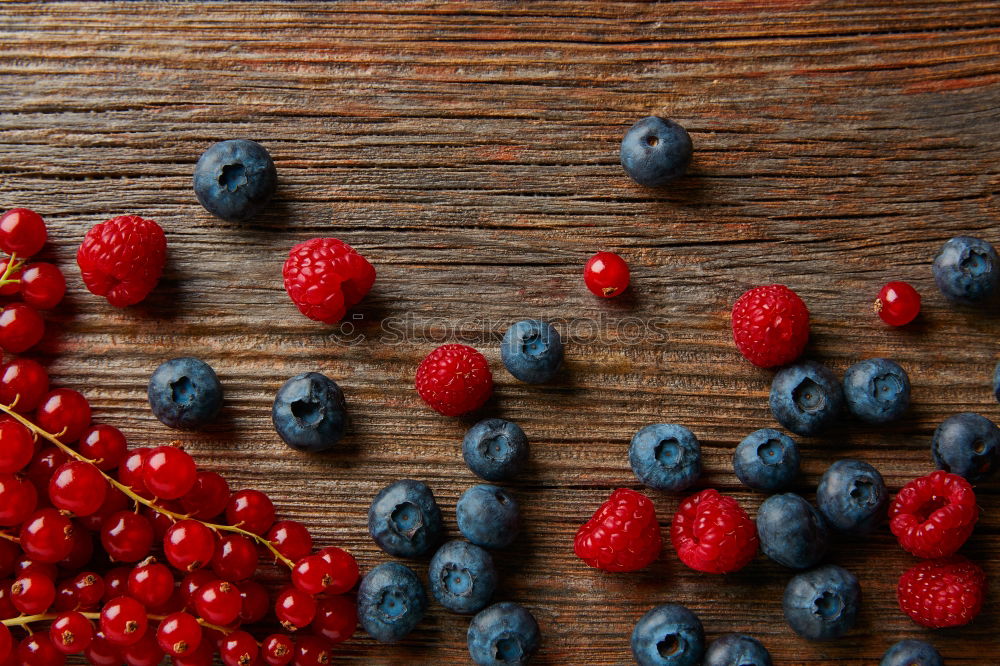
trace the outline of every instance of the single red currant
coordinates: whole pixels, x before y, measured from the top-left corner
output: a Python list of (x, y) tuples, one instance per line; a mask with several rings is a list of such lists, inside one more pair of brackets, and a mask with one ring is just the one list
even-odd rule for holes
[(290, 636), (282, 634), (272, 634), (263, 640), (261, 651), (264, 662), (270, 666), (285, 666), (291, 663), (295, 655), (296, 649), (293, 640)]
[(94, 513), (100, 509), (103, 503), (109, 486), (104, 476), (96, 467), (83, 461), (74, 460), (65, 463), (57, 469), (49, 482), (48, 494), (54, 506), (59, 509), (70, 512), (78, 516), (86, 516)]
[(227, 635), (219, 645), (220, 656), (224, 666), (250, 666), (258, 662), (259, 656), (259, 648), (255, 639), (245, 631), (237, 630)]
[(180, 657), (196, 652), (202, 640), (202, 628), (195, 617), (185, 612), (178, 612), (167, 616), (161, 622), (157, 630), (157, 640), (161, 649), (172, 657)]
[(354, 600), (348, 596), (338, 595), (321, 599), (318, 604), (316, 615), (312, 625), (313, 632), (334, 644), (342, 642), (350, 638), (356, 630), (358, 621), (356, 604)]
[(165, 656), (156, 639), (155, 631), (148, 631), (135, 643), (122, 648), (122, 655), (125, 661), (128, 666), (160, 666)]
[(274, 505), (267, 495), (257, 490), (247, 489), (233, 494), (226, 510), (226, 517), (229, 524), (259, 535), (265, 534), (274, 522), (275, 514)]
[(312, 553), (312, 538), (307, 528), (298, 521), (290, 520), (282, 520), (275, 523), (268, 532), (266, 537), (279, 552), (290, 560), (296, 561)]
[(880, 291), (874, 305), (874, 310), (884, 322), (892, 326), (903, 326), (914, 320), (920, 312), (921, 298), (918, 292), (908, 283), (899, 281), (894, 281), (886, 284)]
[(4, 415), (0, 420), (0, 467), (0, 474), (12, 474), (20, 471), (29, 464), (35, 453), (36, 444), (34, 435), (27, 428), (10, 417)]
[(200, 520), (210, 521), (224, 512), (229, 502), (231, 494), (228, 483), (220, 474), (210, 471), (198, 471), (194, 485), (188, 493), (179, 499), (184, 514)]
[(317, 554), (304, 557), (296, 562), (291, 573), (291, 579), (294, 586), (300, 590), (311, 595), (317, 595), (325, 591), (333, 580), (333, 565), (321, 556)]
[(212, 561), (212, 568), (214, 572), (220, 579), (232, 582), (239, 582), (249, 578), (255, 573), (258, 563), (258, 555), (256, 545), (251, 539), (238, 534), (223, 536), (218, 543)]
[(43, 336), (45, 327), (43, 320), (33, 308), (22, 303), (15, 303), (4, 308), (0, 314), (0, 347), (11, 353), (22, 353), (35, 346)]
[(17, 651), (17, 663), (21, 666), (62, 666), (65, 662), (65, 655), (54, 647), (48, 632), (39, 632), (26, 637), (19, 645)]
[(213, 581), (199, 588), (194, 597), (195, 610), (204, 619), (213, 624), (225, 626), (233, 622), (238, 618), (242, 605), (242, 601), (239, 590), (234, 584), (224, 581)]
[(11, 361), (0, 368), (0, 403), (7, 405), (13, 404), (15, 410), (19, 413), (27, 413), (36, 409), (42, 398), (49, 391), (49, 377), (45, 369), (37, 362), (29, 359), (21, 358)]
[(143, 638), (146, 633), (148, 624), (146, 610), (139, 602), (131, 598), (122, 596), (109, 600), (102, 609), (100, 619), (100, 630), (107, 640), (118, 647), (133, 645)]
[(129, 488), (132, 492), (148, 499), (152, 497), (144, 482), (144, 465), (150, 449), (145, 446), (128, 451), (118, 468), (118, 480)]
[(35, 571), (19, 576), (13, 583), (11, 587), (11, 602), (20, 612), (26, 615), (41, 614), (51, 607), (56, 597), (56, 590), (53, 580), (39, 572)]
[(333, 663), (333, 646), (325, 639), (317, 636), (309, 635), (302, 635), (296, 642), (296, 651), (294, 661), (295, 666), (324, 666)]
[(30, 557), (40, 562), (56, 563), (68, 556), (74, 547), (73, 536), (74, 529), (70, 519), (63, 515), (57, 509), (47, 508), (36, 511), (22, 525), (20, 532), (20, 541), (22, 550)]
[(34, 484), (28, 480), (8, 474), (0, 474), (0, 527), (12, 527), (22, 524), (36, 509), (38, 501), (38, 494)]
[(58, 305), (62, 300), (66, 290), (66, 284), (64, 276), (55, 265), (48, 263), (34, 263), (26, 266), (22, 271), (20, 289), (24, 302), (31, 307), (44, 310), (51, 309)]
[(264, 619), (270, 607), (270, 599), (267, 591), (261, 584), (251, 580), (246, 580), (239, 584), (241, 600), (241, 607), (239, 618), (241, 624), (254, 624)]
[(83, 652), (93, 640), (95, 635), (95, 630), (92, 622), (78, 612), (72, 611), (58, 614), (51, 624), (49, 634), (54, 647), (64, 654), (74, 654)]
[(179, 590), (181, 594), (181, 598), (187, 610), (192, 611), (195, 609), (194, 602), (196, 593), (202, 586), (217, 580), (213, 572), (207, 569), (199, 569), (189, 573), (182, 579)]
[(166, 533), (163, 544), (164, 552), (170, 564), (180, 571), (189, 572), (210, 564), (215, 550), (215, 537), (211, 530), (202, 523), (194, 520), (184, 520), (176, 523)]
[(619, 295), (630, 285), (630, 272), (628, 266), (620, 256), (614, 253), (606, 252), (599, 252), (591, 257), (585, 265), (584, 278), (587, 288), (594, 294), (603, 298), (610, 298)]
[(112, 560), (122, 562), (137, 562), (147, 557), (151, 549), (154, 539), (153, 528), (145, 517), (130, 511), (119, 511), (106, 519), (101, 529), (101, 542), (105, 551)]
[(325, 592), (335, 595), (342, 594), (354, 588), (360, 576), (358, 565), (355, 558), (348, 551), (332, 546), (320, 550), (318, 554), (332, 565), (332, 579), (330, 584)]
[(98, 606), (104, 597), (105, 585), (104, 578), (93, 572), (83, 572), (78, 574), (71, 580), (71, 584), (74, 590), (79, 609), (86, 611), (92, 610)]
[(34, 211), (24, 208), (15, 208), (7, 211), (0, 218), (0, 249), (8, 254), (17, 254), (21, 259), (33, 256), (39, 252), (46, 241), (47, 235), (46, 226), (42, 217)]
[(290, 586), (285, 588), (277, 597), (275, 605), (275, 613), (280, 623), (289, 631), (295, 631), (309, 625), (314, 620), (317, 604), (313, 596), (298, 589)]
[(79, 439), (78, 450), (83, 456), (94, 461), (94, 463), (100, 470), (109, 471), (117, 468), (124, 459), (127, 453), (127, 444), (125, 436), (115, 427), (102, 424), (95, 424), (84, 431)]
[(146, 487), (155, 497), (163, 499), (178, 499), (190, 491), (194, 485), (197, 473), (195, 462), (189, 454), (179, 448), (171, 446), (159, 446), (148, 451), (143, 468), (143, 479)]
[(112, 644), (99, 633), (84, 651), (84, 655), (88, 663), (97, 666), (121, 666), (123, 659), (119, 648)]
[(70, 389), (60, 388), (49, 392), (43, 399), (36, 412), (36, 424), (44, 430), (57, 436), (61, 442), (66, 443), (76, 442), (91, 422), (91, 409), (89, 404), (82, 394)]
[(132, 597), (148, 608), (158, 608), (169, 600), (174, 590), (174, 579), (171, 570), (167, 567), (150, 559), (134, 568), (130, 573), (127, 585), (128, 596)]

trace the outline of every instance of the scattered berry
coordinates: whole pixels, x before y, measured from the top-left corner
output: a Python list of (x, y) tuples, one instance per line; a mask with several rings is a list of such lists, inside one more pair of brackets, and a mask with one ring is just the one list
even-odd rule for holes
[(56, 307), (62, 300), (66, 290), (66, 283), (63, 274), (55, 265), (48, 263), (32, 263), (23, 268), (21, 273), (20, 292), (25, 303), (32, 308), (46, 310)]
[(878, 470), (866, 462), (850, 459), (844, 459), (835, 462), (828, 468), (821, 478), (816, 491), (816, 498), (819, 510), (830, 525), (840, 531), (853, 534), (870, 534), (885, 520), (888, 501), (888, 492), (882, 477)]
[(984, 304), (991, 299), (1000, 283), (1000, 259), (991, 244), (981, 239), (965, 236), (959, 236), (951, 239), (945, 243), (933, 263), (933, 273), (936, 284), (946, 299), (958, 304), (974, 306)]
[(418, 393), (423, 400), (436, 411), (447, 416), (458, 416), (475, 410), (483, 406), (493, 393), (493, 381), (487, 360), (480, 352), (466, 345), (446, 344), (432, 351), (421, 363), (416, 373), (415, 385)]
[(603, 298), (611, 298), (617, 296), (626, 290), (630, 283), (630, 271), (626, 262), (617, 254), (609, 252), (598, 252), (589, 259), (585, 265), (584, 272), (584, 280), (587, 287), (594, 295)]
[(34, 308), (22, 303), (15, 303), (4, 308), (0, 313), (0, 345), (5, 351), (17, 354), (22, 353), (32, 348), (40, 341), (44, 334), (45, 324)]
[(368, 513), (368, 531), (375, 543), (385, 552), (398, 557), (420, 557), (429, 553), (437, 546), (443, 534), (443, 527), (441, 513), (430, 488), (422, 482), (404, 478), (382, 489), (373, 500)]
[(972, 621), (981, 610), (986, 589), (986, 578), (982, 568), (962, 556), (952, 556), (947, 558), (925, 561), (914, 566), (901, 576), (897, 589), (897, 596), (900, 609), (918, 624), (931, 628), (962, 626)]
[(346, 405), (343, 392), (334, 381), (319, 373), (307, 372), (293, 377), (286, 381), (276, 394), (272, 409), (272, 421), (277, 433), (288, 446), (302, 451), (319, 452), (329, 450), (338, 443), (345, 433), (347, 422)]
[(418, 577), (408, 566), (395, 562), (386, 562), (375, 567), (363, 578), (358, 590), (357, 610), (360, 623), (367, 633), (378, 642), (388, 643), (399, 641), (411, 632), (423, 617), (428, 605), (427, 595)]
[(665, 604), (651, 609), (638, 620), (631, 635), (631, 651), (636, 662), (641, 666), (697, 666), (701, 664), (705, 651), (705, 640), (703, 627), (698, 617), (685, 607), (678, 604)]
[(463, 457), (467, 465), (477, 476), (490, 481), (500, 481), (512, 478), (521, 473), (528, 457), (528, 441), (522, 429), (515, 423), (501, 419), (491, 418), (479, 422), (469, 429), (463, 439)]
[(744, 357), (756, 366), (766, 368), (784, 365), (797, 359), (804, 349), (809, 337), (809, 313), (805, 305), (796, 293), (783, 285), (776, 284), (752, 288), (745, 292), (734, 304), (731, 317), (735, 344)]
[(933, 434), (931, 446), (933, 460), (938, 469), (957, 474), (972, 482), (980, 481), (993, 472), (1000, 457), (1000, 429), (990, 420), (978, 414), (967, 412), (953, 415), (941, 423)]
[(348, 309), (360, 303), (371, 289), (376, 277), (375, 269), (366, 259), (350, 246), (339, 240), (331, 238), (315, 238), (292, 247), (283, 269), (284, 288), (301, 313), (310, 319), (334, 325), (343, 319)]
[(798, 569), (805, 569), (817, 565), (827, 553), (830, 545), (830, 537), (826, 522), (818, 511), (802, 497), (793, 493), (770, 496), (760, 505), (756, 521), (757, 532), (762, 550), (767, 557), (787, 567)]
[(444, 607), (453, 612), (467, 614), (476, 613), (487, 605), (495, 592), (497, 584), (497, 575), (493, 560), (487, 551), (478, 546), (462, 540), (453, 540), (442, 545), (431, 559), (428, 572), (430, 590), (437, 601)]
[(456, 514), (458, 527), (463, 536), (476, 545), (486, 548), (498, 549), (508, 547), (516, 538), (520, 529), (520, 514), (518, 502), (512, 495), (502, 488), (484, 484), (474, 486), (465, 491), (459, 499), (456, 506)]
[(855, 417), (867, 423), (880, 424), (896, 420), (904, 414), (910, 403), (910, 382), (907, 372), (895, 362), (884, 358), (873, 358), (854, 364), (846, 370), (843, 382), (843, 393), (848, 408)]
[(918, 557), (929, 558), (945, 557), (954, 554), (970, 536), (979, 514), (975, 494), (970, 484), (961, 476), (938, 470), (926, 476), (911, 481), (902, 488), (892, 502), (889, 509), (890, 528), (904, 549)]
[(169, 360), (163, 363), (154, 371), (148, 383), (147, 392), (149, 403), (154, 415), (164, 424), (172, 428), (196, 430), (215, 420), (222, 406), (223, 398), (223, 389), (215, 372), (209, 365), (197, 358), (184, 357)]
[(772, 666), (772, 661), (769, 652), (759, 640), (750, 636), (731, 633), (722, 635), (710, 644), (705, 652), (703, 666)]
[(802, 637), (811, 640), (826, 640), (840, 637), (848, 632), (854, 626), (861, 603), (861, 590), (857, 578), (847, 570), (835, 565), (827, 565), (797, 575), (790, 580), (785, 589), (783, 600), (784, 616), (790, 627)]
[(690, 136), (684, 128), (674, 121), (657, 116), (648, 116), (637, 121), (626, 133), (621, 143), (620, 154), (621, 165), (632, 180), (641, 185), (648, 187), (658, 187), (684, 175), (691, 161), (692, 155), (692, 144)]
[(234, 222), (246, 220), (256, 215), (270, 200), (277, 188), (277, 175), (274, 163), (268, 151), (258, 143), (243, 139), (234, 139), (215, 143), (202, 154), (195, 167), (193, 178), (194, 191), (201, 205), (210, 213), (224, 220)]
[(549, 324), (539, 320), (522, 320), (510, 326), (501, 341), (501, 360), (511, 375), (520, 380), (532, 384), (545, 383), (553, 378), (561, 366), (563, 357), (563, 345), (560, 334)]
[(882, 287), (874, 304), (874, 310), (886, 324), (897, 327), (906, 325), (914, 320), (920, 312), (921, 298), (918, 292), (908, 283), (899, 281), (892, 281)]
[(758, 539), (755, 524), (734, 499), (719, 494), (715, 489), (706, 489), (687, 498), (682, 502), (674, 517), (670, 532), (673, 545), (681, 561), (693, 569), (709, 573), (727, 573), (739, 570), (748, 564), (757, 553)]
[(805, 361), (782, 369), (776, 373), (771, 385), (769, 402), (772, 415), (784, 427), (799, 435), (815, 435), (828, 428), (838, 420), (843, 409), (844, 399), (841, 383), (830, 369), (814, 361)]
[(684, 426), (673, 424), (653, 424), (640, 429), (632, 438), (628, 454), (631, 467), (638, 480), (648, 487), (661, 490), (682, 491), (692, 486), (700, 477), (702, 469), (700, 445), (694, 434)]
[(17, 254), (21, 259), (33, 256), (41, 250), (47, 238), (46, 226), (41, 216), (33, 211), (23, 208), (15, 208), (5, 212), (0, 218), (0, 250), (8, 254)]
[(765, 428), (755, 431), (742, 440), (734, 452), (733, 461), (734, 472), (743, 484), (753, 489), (773, 492), (787, 488), (795, 479), (799, 472), (800, 458), (798, 447), (792, 438), (774, 429)]
[(613, 493), (577, 531), (574, 542), (574, 553), (590, 566), (607, 571), (618, 572), (634, 571), (646, 567), (659, 556), (662, 546), (662, 540), (653, 504), (644, 494), (625, 488), (620, 488)]
[(526, 664), (538, 649), (540, 642), (540, 632), (537, 622), (532, 614), (520, 604), (509, 602), (501, 602), (488, 607), (481, 611), (472, 619), (467, 634), (467, 643), (471, 659), (479, 666), (496, 666), (500, 664)]
[(930, 644), (922, 640), (910, 639), (905, 639), (897, 642), (885, 652), (878, 666), (944, 666), (944, 663), (938, 651)]
[(124, 307), (139, 303), (151, 292), (158, 282), (166, 262), (167, 243), (163, 230), (156, 222), (136, 216), (120, 216), (96, 225), (89, 230), (77, 253), (77, 260), (85, 284), (91, 293), (105, 297), (113, 307)]

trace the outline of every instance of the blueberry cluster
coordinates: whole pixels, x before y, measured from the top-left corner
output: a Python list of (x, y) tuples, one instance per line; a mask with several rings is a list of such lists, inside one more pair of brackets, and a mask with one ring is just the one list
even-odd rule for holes
[(721, 636), (707, 646), (703, 626), (699, 618), (683, 605), (669, 603), (655, 607), (642, 616), (635, 625), (631, 638), (631, 646), (633, 657), (640, 666), (729, 666), (736, 665), (771, 666), (772, 661), (768, 650), (755, 638), (739, 634), (728, 634)]

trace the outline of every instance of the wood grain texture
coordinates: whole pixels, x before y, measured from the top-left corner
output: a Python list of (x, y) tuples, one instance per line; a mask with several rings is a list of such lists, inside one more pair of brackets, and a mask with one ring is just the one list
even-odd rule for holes
[[(929, 636), (897, 611), (894, 582), (913, 561), (885, 530), (869, 540), (841, 540), (830, 558), (860, 575), (865, 599), (859, 625), (845, 640), (819, 644), (798, 639), (783, 622), (779, 597), (791, 573), (761, 557), (740, 573), (714, 577), (687, 571), (670, 548), (644, 573), (610, 576), (586, 569), (571, 553), (574, 531), (615, 486), (638, 487), (625, 458), (629, 439), (644, 424), (665, 421), (686, 424), (702, 441), (706, 470), (702, 483), (733, 494), (754, 514), (764, 495), (741, 488), (731, 469), (732, 448), (750, 430), (773, 425), (766, 399), (771, 373), (749, 367), (732, 348), (727, 310), (744, 288), (773, 281), (790, 285), (806, 300), (814, 318), (808, 354), (841, 371), (860, 358), (889, 355), (908, 369), (914, 386), (910, 417), (886, 429), (847, 424), (820, 438), (802, 438), (803, 473), (796, 489), (811, 498), (819, 475), (835, 459), (854, 455), (877, 465), (892, 489), (932, 469), (928, 446), (935, 425), (958, 410), (1000, 416), (988, 386), (1000, 327), (997, 311), (968, 312), (947, 306), (934, 287), (929, 263), (944, 239), (963, 232), (1000, 242), (1000, 11), (990, 0), (928, 0), (912, 2), (448, 3), (364, 4), (4, 4), (0, 14), (0, 207), (34, 207), (50, 224), (49, 254), (69, 276), (70, 292), (38, 352), (58, 383), (87, 393), (100, 420), (121, 427), (135, 444), (163, 444), (177, 438), (147, 412), (144, 384), (157, 363), (176, 355), (198, 355), (216, 367), (228, 394), (222, 421), (206, 433), (182, 437), (201, 463), (224, 473), (234, 487), (254, 486), (272, 494), (282, 515), (307, 522), (321, 544), (338, 543), (357, 554), (365, 570), (387, 559), (366, 536), (366, 506), (380, 486), (408, 476), (432, 485), (453, 535), (456, 497), (476, 480), (460, 459), (460, 437), (473, 420), (446, 420), (422, 406), (411, 385), (421, 357), (446, 338), (476, 344), (492, 362), (498, 390), (484, 413), (517, 420), (533, 442), (530, 472), (510, 485), (524, 507), (526, 528), (515, 548), (495, 555), (504, 581), (500, 597), (525, 603), (542, 623), (542, 664), (629, 664), (628, 635), (643, 611), (665, 601), (683, 602), (700, 615), (710, 638), (732, 630), (760, 636), (779, 664), (872, 663), (898, 638)], [(84, 291), (72, 257), (87, 227), (121, 212), (158, 219), (168, 233), (171, 260), (161, 285), (142, 306), (117, 311)], [(353, 333), (301, 318), (283, 292), (279, 267), (292, 244), (317, 235), (335, 236), (358, 248), (379, 270), (375, 290), (352, 317)], [(215, 220), (199, 207), (189, 184), (195, 161), (211, 142), (240, 136), (261, 141), (277, 160), (281, 191), (267, 213), (245, 226)], [(269, 424), (270, 400), (285, 378), (311, 369), (338, 380), (347, 394), (354, 427), (348, 441), (328, 456), (297, 455), (282, 445)], [(990, 600), (973, 626), (930, 635), (949, 663), (1000, 664), (1000, 494), (996, 476), (977, 487), (983, 518), (964, 551), (989, 572)], [(661, 193), (634, 186), (618, 167), (618, 142), (631, 121), (656, 112), (686, 125), (697, 148), (691, 175)], [(499, 364), (498, 338), (509, 323), (528, 316), (559, 320), (570, 339), (563, 379), (543, 388), (519, 384)], [(436, 607), (403, 645), (383, 646), (358, 636), (340, 652), (344, 664), (464, 663), (466, 620)], [(583, 288), (579, 272), (591, 252), (617, 250), (632, 264), (634, 289), (623, 299), (601, 303)], [(925, 297), (922, 319), (904, 330), (888, 330), (870, 311), (874, 294), (889, 279), (909, 280)], [(665, 530), (679, 497), (651, 491)]]

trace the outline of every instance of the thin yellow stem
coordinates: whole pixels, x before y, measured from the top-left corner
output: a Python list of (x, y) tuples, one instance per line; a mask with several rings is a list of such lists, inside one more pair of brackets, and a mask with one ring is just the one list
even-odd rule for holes
[[(26, 427), (38, 436), (50, 442), (72, 458), (92, 464), (93, 462), (59, 440), (58, 436), (44, 430), (22, 415), (14, 411), (12, 407), (0, 404), (0, 410)], [(203, 521), (197, 521), (217, 532), (222, 531), (240, 534), (264, 546), (280, 561), (290, 569), (294, 568), (294, 562), (282, 554), (271, 541), (259, 535), (236, 526), (210, 523)], [(157, 504), (155, 500), (147, 499), (135, 493), (131, 488), (106, 474), (103, 470), (99, 470), (109, 484), (116, 488), (132, 500), (168, 517), (175, 521), (190, 519), (190, 516), (177, 513), (169, 510)]]
[[(30, 624), (55, 620), (59, 615), (47, 613), (46, 614), (24, 615), (2, 621), (2, 624), (8, 627), (21, 626), (27, 629)], [(232, 629), (209, 623), (203, 619), (196, 617), (197, 622), (203, 627), (215, 630), (225, 634), (231, 633)], [(97, 621), (101, 618), (101, 614), (96, 612), (79, 612), (82, 616), (90, 620)], [(146, 619), (154, 621), (160, 621), (164, 620), (166, 616), (149, 614)]]
[(0, 538), (2, 538), (15, 543), (20, 543), (20, 539), (14, 535), (4, 532), (0, 531)]
[(20, 283), (21, 279), (10, 279), (10, 276), (20, 269), (24, 265), (24, 261), (17, 262), (16, 253), (12, 253), (9, 258), (6, 268), (0, 277), (0, 288), (1, 288), (9, 284), (15, 284)]

